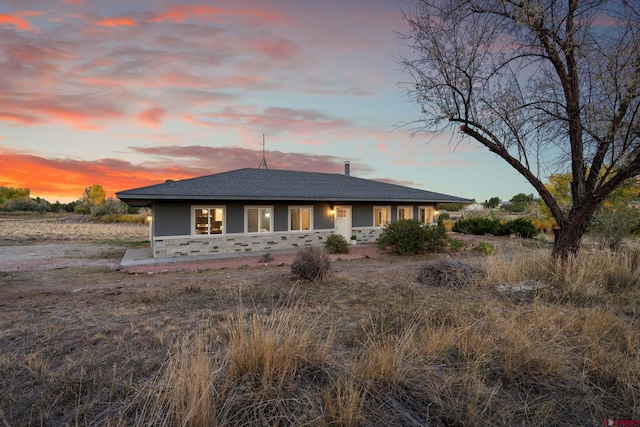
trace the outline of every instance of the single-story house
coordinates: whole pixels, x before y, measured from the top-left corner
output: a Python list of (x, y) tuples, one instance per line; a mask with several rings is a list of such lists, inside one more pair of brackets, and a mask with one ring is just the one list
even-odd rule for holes
[(445, 202), (471, 202), (463, 198), (350, 176), (349, 162), (345, 162), (345, 174), (339, 174), (248, 168), (206, 176), (176, 181), (169, 180), (161, 184), (118, 192), (116, 197), (132, 207), (150, 207), (152, 211), (150, 234), (153, 256), (157, 258), (273, 251), (312, 246), (323, 246), (325, 237), (337, 232), (349, 240), (355, 235), (358, 243), (375, 242), (385, 224), (391, 221), (415, 218), (426, 224), (435, 223), (437, 204)]

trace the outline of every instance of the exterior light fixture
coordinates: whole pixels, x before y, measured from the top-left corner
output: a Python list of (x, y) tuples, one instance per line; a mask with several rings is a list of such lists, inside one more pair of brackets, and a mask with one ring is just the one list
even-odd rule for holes
[(329, 216), (330, 218), (334, 218), (335, 216), (335, 212), (334, 205), (335, 204), (331, 203), (329, 205), (330, 210), (329, 212)]

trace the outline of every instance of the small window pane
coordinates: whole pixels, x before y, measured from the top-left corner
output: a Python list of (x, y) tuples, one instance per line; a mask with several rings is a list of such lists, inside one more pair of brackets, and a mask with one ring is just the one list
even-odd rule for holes
[(374, 226), (378, 227), (382, 227), (383, 226), (389, 222), (389, 208), (374, 208)]
[(311, 214), (310, 209), (306, 208), (308, 209), (301, 209), (301, 229), (304, 230), (309, 230), (311, 229), (310, 224), (311, 218), (310, 220)]
[(209, 218), (207, 209), (195, 209), (195, 234), (209, 234)]
[(209, 229), (211, 234), (222, 234), (223, 214), (223, 209), (217, 208), (215, 209), (211, 209), (211, 214), (210, 225)]
[(260, 232), (270, 232), (270, 209), (268, 208), (265, 208), (260, 210), (261, 217)]
[(297, 208), (291, 208), (290, 213), (291, 220), (290, 229), (293, 230), (301, 230), (301, 217), (300, 213), (301, 209)]
[(248, 209), (247, 212), (247, 232), (258, 232), (259, 230), (259, 213), (258, 209)]

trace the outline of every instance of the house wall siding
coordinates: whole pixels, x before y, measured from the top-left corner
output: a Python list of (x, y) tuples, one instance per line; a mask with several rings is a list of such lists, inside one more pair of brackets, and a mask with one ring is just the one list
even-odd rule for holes
[(191, 204), (156, 202), (153, 207), (153, 224), (155, 236), (189, 235), (191, 232)]
[[(191, 207), (196, 203), (155, 203), (154, 208), (154, 228), (153, 251), (155, 258), (176, 258), (184, 256), (230, 255), (228, 254), (293, 250), (309, 246), (323, 247), (327, 236), (334, 234), (334, 219), (329, 217), (330, 204), (325, 202), (314, 203), (314, 213), (313, 218), (314, 230), (288, 232), (288, 207), (292, 205), (300, 206), (308, 204), (298, 202), (288, 203), (264, 204), (268, 206), (274, 206), (274, 233), (244, 234), (244, 211), (245, 203), (202, 202), (197, 205), (226, 205), (226, 234), (211, 236), (191, 236)], [(373, 204), (352, 204), (352, 235), (356, 235), (358, 243), (375, 243), (383, 229), (382, 227), (373, 227)], [(397, 204), (391, 206), (391, 216), (395, 220), (397, 216)], [(417, 218), (418, 205), (414, 205), (414, 218)], [(263, 204), (247, 203), (245, 205), (258, 206)]]
[(373, 226), (373, 204), (353, 204), (352, 207), (352, 227), (368, 227)]

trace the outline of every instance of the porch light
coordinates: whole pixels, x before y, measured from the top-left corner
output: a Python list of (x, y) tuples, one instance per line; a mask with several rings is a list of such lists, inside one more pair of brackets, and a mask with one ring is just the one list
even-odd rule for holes
[(439, 216), (440, 212), (436, 210), (435, 212), (434, 210), (434, 216), (437, 216), (435, 217)]
[(145, 219), (146, 219), (146, 222), (150, 224), (152, 220), (152, 216), (151, 215), (147, 215)]
[(334, 218), (335, 216), (335, 212), (334, 205), (335, 204), (331, 203), (329, 205), (330, 210), (329, 212), (329, 216), (330, 218)]

